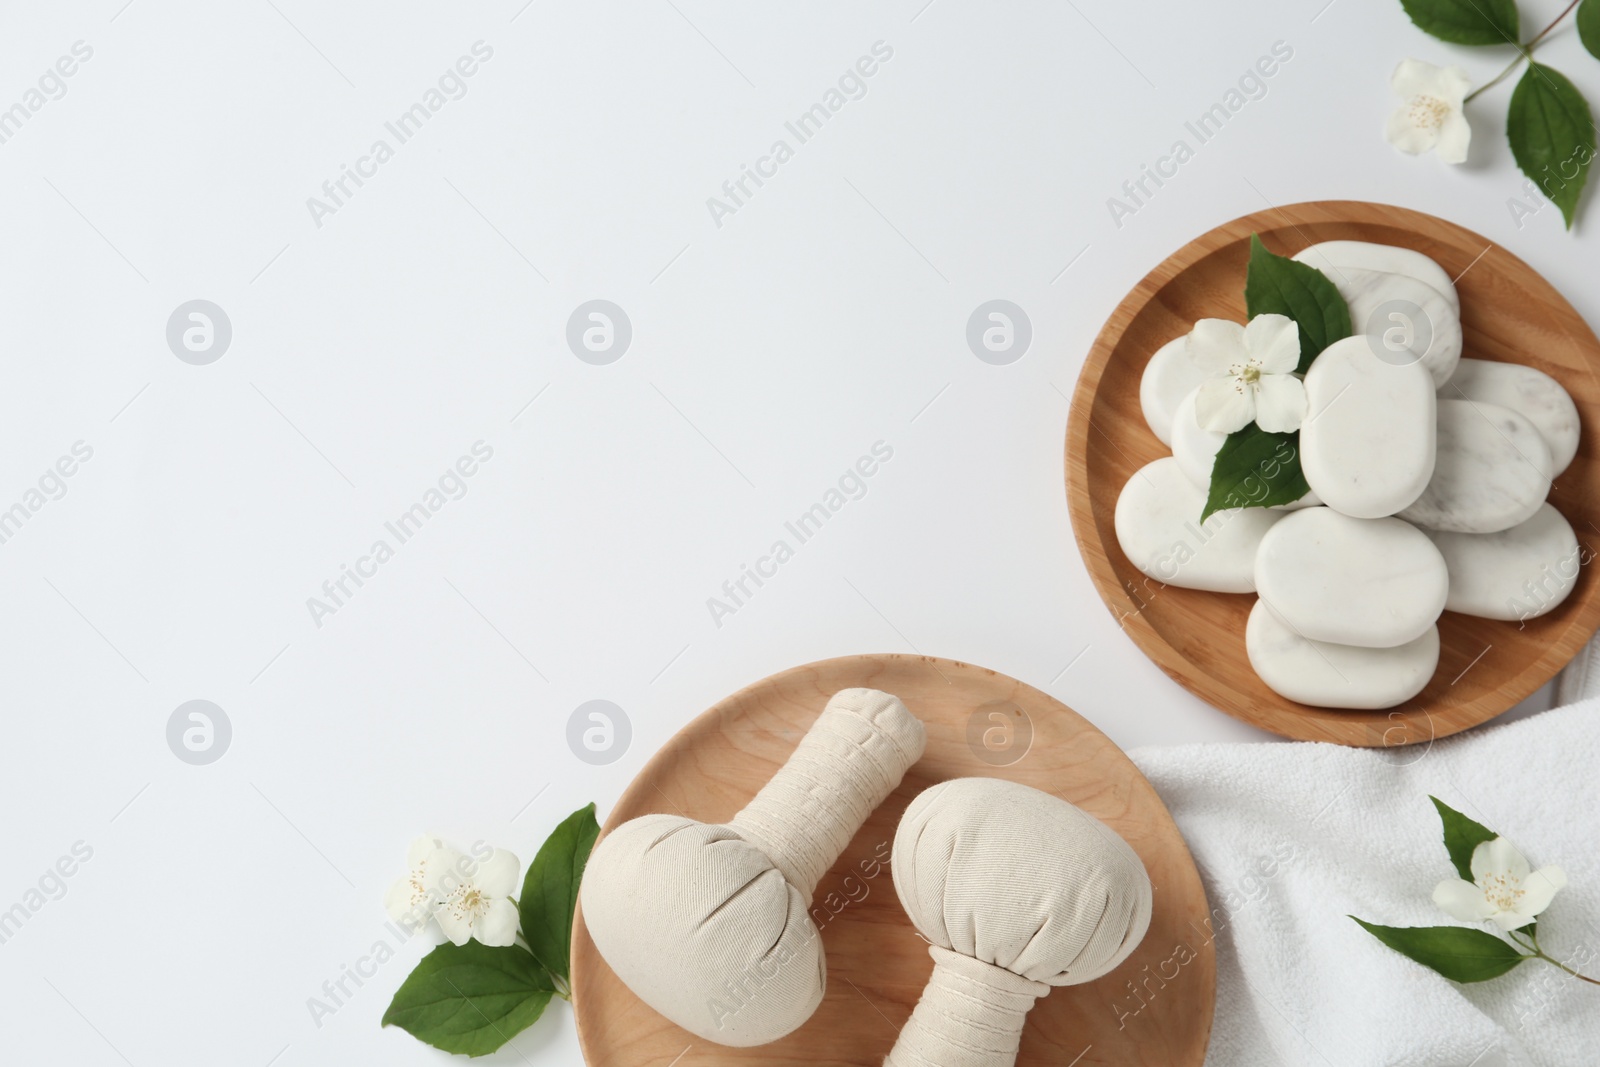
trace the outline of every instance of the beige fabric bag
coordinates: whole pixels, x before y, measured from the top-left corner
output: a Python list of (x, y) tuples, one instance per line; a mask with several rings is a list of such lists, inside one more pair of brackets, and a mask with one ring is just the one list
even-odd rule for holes
[(600, 954), (637, 996), (672, 1022), (707, 1040), (730, 1046), (754, 1046), (777, 1040), (806, 1022), (821, 1001), (827, 974), (822, 944), (808, 910), (814, 890), (871, 812), (885, 800), (924, 751), (925, 729), (896, 696), (868, 689), (848, 689), (835, 695), (778, 774), (726, 825), (707, 825), (674, 815), (652, 814), (625, 823), (602, 838), (589, 860), (580, 893), (583, 918)]
[(1122, 838), (1099, 821), (1058, 797), (1003, 779), (971, 778), (947, 781), (922, 792), (907, 809), (896, 834), (891, 869), (899, 899), (919, 932), (930, 942), (935, 971), (885, 1063), (886, 1067), (1012, 1067), (1029, 1008), (1052, 987), (1083, 983), (1107, 974), (1130, 955), (1149, 927), (1152, 888), (1140, 859)]

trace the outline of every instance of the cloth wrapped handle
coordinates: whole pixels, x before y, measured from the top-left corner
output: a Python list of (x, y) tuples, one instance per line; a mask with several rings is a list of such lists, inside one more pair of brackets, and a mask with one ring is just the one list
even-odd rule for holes
[(875, 690), (858, 688), (841, 691), (834, 696), (782, 768), (729, 824), (745, 839), (765, 853), (790, 884), (810, 900), (818, 884), (871, 813), (884, 802), (924, 752), (926, 730), (897, 697)]
[(1037, 999), (1051, 988), (996, 966), (937, 946), (929, 947), (936, 968), (889, 1056), (884, 1061), (884, 1067), (1014, 1067), (1027, 1014)]

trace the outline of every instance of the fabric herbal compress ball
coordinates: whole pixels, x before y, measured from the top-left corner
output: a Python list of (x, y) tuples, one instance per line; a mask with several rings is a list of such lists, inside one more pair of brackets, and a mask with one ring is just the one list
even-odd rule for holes
[(898, 897), (919, 932), (929, 941), (936, 968), (884, 1067), (1009, 1067), (1015, 1062), (1027, 1012), (1051, 987), (1085, 983), (1109, 973), (1132, 953), (1149, 927), (1153, 890), (1139, 857), (1121, 837), (1093, 817), (1057, 797), (1005, 779), (971, 778), (946, 781), (923, 792), (909, 806), (896, 833), (891, 866)]
[(749, 1047), (780, 1039), (808, 1020), (822, 999), (826, 974), (822, 942), (808, 910), (815, 887), (874, 809), (885, 800), (924, 751), (925, 729), (897, 697), (868, 688), (837, 692), (782, 768), (745, 808), (724, 825), (708, 825), (678, 816), (654, 813), (619, 825), (599, 842), (588, 862), (580, 892), (584, 921), (601, 956), (640, 999), (683, 1029), (718, 1044)]

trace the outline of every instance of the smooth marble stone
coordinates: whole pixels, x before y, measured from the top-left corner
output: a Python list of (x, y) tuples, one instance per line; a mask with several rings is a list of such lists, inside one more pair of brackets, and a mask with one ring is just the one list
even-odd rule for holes
[(1448, 573), (1443, 557), (1425, 533), (1396, 518), (1361, 519), (1348, 516), (1326, 506), (1290, 512), (1264, 534), (1255, 561), (1256, 588), (1262, 600), (1291, 629), (1305, 639), (1372, 648), (1396, 647), (1419, 638), (1443, 611), (1448, 591)]
[(1227, 438), (1228, 434), (1204, 429), (1198, 423), (1195, 406), (1198, 389), (1193, 387), (1179, 402), (1174, 413), (1169, 444), (1180, 467), (1191, 483), (1203, 490), (1209, 490), (1215, 457)]
[(1503, 406), (1516, 411), (1532, 422), (1550, 448), (1552, 459), (1552, 476), (1559, 476), (1568, 466), (1575, 455), (1579, 443), (1580, 421), (1577, 409), (1569, 394), (1554, 378), (1534, 368), (1521, 364), (1462, 358), (1455, 374), (1440, 391), (1441, 398), (1464, 399)]
[(1531, 517), (1546, 497), (1550, 488), (1551, 456), (1548, 446), (1531, 422), (1513, 410), (1498, 405), (1462, 400), (1441, 399), (1437, 403), (1437, 434), (1436, 457), (1432, 478), (1417, 500), (1399, 513), (1399, 517), (1430, 529), (1466, 533), (1494, 533), (1519, 524)]
[(1114, 528), (1123, 553), (1143, 573), (1165, 584), (1216, 592), (1239, 593), (1254, 591), (1255, 556), (1263, 535), (1287, 513), (1259, 508), (1216, 511), (1202, 526), (1199, 520), (1207, 495), (1188, 480), (1172, 457), (1164, 457), (1145, 466), (1131, 477), (1119, 495), (1114, 514)]
[(1414, 502), (1430, 482), (1435, 462), (1436, 399), (1433, 380), (1420, 364), (1394, 364), (1377, 357), (1365, 337), (1348, 337), (1327, 347), (1312, 364), (1305, 378), (1309, 409), (1300, 431), (1301, 468), (1314, 493), (1328, 506), (1355, 518), (1376, 518), (1395, 514)]
[(1396, 246), (1356, 241), (1330, 241), (1311, 246), (1292, 257), (1296, 261), (1308, 264), (1331, 276), (1341, 269), (1360, 269), (1406, 275), (1437, 290), (1459, 314), (1459, 295), (1449, 274), (1435, 261), (1420, 252)]
[(1433, 675), (1438, 663), (1440, 645), (1437, 627), (1430, 624), (1422, 635), (1404, 644), (1386, 648), (1370, 648), (1308, 640), (1284, 624), (1264, 603), (1258, 600), (1249, 617), (1245, 634), (1248, 659), (1262, 681), (1279, 695), (1302, 704), (1341, 709), (1381, 709), (1401, 704), (1421, 691)]
[(1171, 431), (1177, 409), (1181, 401), (1208, 377), (1188, 357), (1186, 348), (1187, 334), (1166, 343), (1154, 353), (1145, 368), (1141, 378), (1140, 397), (1142, 412), (1150, 429), (1160, 441), (1170, 447), (1172, 443)]
[[(1208, 494), (1215, 457), (1228, 435), (1203, 429), (1198, 423), (1195, 413), (1196, 389), (1183, 398), (1176, 410), (1172, 424), (1172, 439), (1169, 443), (1181, 469), (1190, 482)], [(1286, 504), (1276, 505), (1266, 510), (1290, 510), (1322, 504), (1313, 490), (1297, 500)]]
[(1504, 531), (1486, 534), (1435, 532), (1432, 536), (1446, 563), (1451, 578), (1446, 610), (1497, 620), (1524, 620), (1542, 615), (1558, 606), (1573, 589), (1582, 566), (1588, 561), (1566, 519), (1550, 503), (1543, 503), (1530, 519)]
[(1330, 276), (1347, 303), (1354, 334), (1368, 336), (1379, 357), (1395, 363), (1419, 362), (1429, 371), (1436, 387), (1443, 386), (1455, 372), (1461, 355), (1463, 340), (1458, 311), (1437, 290), (1408, 276), (1346, 267)]

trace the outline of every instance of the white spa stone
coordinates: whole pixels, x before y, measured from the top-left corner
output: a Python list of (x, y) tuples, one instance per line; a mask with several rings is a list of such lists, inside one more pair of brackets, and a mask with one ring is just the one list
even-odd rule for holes
[(1199, 388), (1192, 388), (1179, 402), (1175, 410), (1168, 443), (1180, 468), (1193, 485), (1203, 490), (1209, 489), (1215, 457), (1228, 436), (1224, 433), (1205, 429), (1199, 425), (1196, 414), (1196, 399)]
[(1436, 532), (1432, 537), (1444, 558), (1451, 578), (1446, 610), (1497, 620), (1521, 620), (1542, 615), (1559, 605), (1572, 590), (1584, 560), (1571, 525), (1551, 504), (1543, 503), (1530, 519), (1505, 531), (1487, 534)]
[(1578, 411), (1570, 396), (1556, 380), (1540, 371), (1522, 364), (1462, 358), (1455, 374), (1440, 391), (1441, 398), (1464, 399), (1503, 406), (1519, 413), (1533, 423), (1549, 447), (1552, 455), (1552, 476), (1558, 476), (1568, 467), (1578, 448), (1580, 425)]
[(1346, 338), (1329, 346), (1315, 359), (1305, 378), (1309, 414), (1300, 431), (1301, 468), (1315, 495), (1330, 507), (1357, 518), (1376, 518), (1393, 514), (1412, 504), (1428, 484), (1434, 468), (1436, 404), (1433, 380), (1420, 364), (1394, 364), (1378, 358), (1365, 337)]
[(1358, 269), (1406, 275), (1433, 288), (1443, 295), (1453, 309), (1459, 312), (1460, 305), (1459, 296), (1450, 275), (1431, 258), (1421, 253), (1401, 247), (1357, 241), (1330, 241), (1310, 246), (1291, 258), (1315, 267), (1331, 277), (1340, 269)]
[(1152, 355), (1141, 377), (1140, 396), (1142, 412), (1151, 430), (1162, 443), (1171, 446), (1173, 421), (1180, 402), (1208, 377), (1188, 357), (1186, 348), (1187, 334), (1165, 344)]
[(1114, 528), (1123, 553), (1142, 573), (1170, 585), (1217, 592), (1239, 593), (1253, 591), (1256, 551), (1266, 531), (1287, 515), (1282, 511), (1257, 508), (1224, 510), (1214, 513), (1203, 526), (1199, 521), (1207, 494), (1187, 480), (1174, 458), (1164, 456), (1133, 474), (1119, 496), (1114, 513)]
[(1298, 635), (1310, 640), (1375, 648), (1396, 647), (1421, 637), (1442, 612), (1448, 592), (1448, 571), (1439, 551), (1422, 531), (1396, 518), (1363, 519), (1346, 516), (1326, 506), (1290, 512), (1263, 535), (1255, 560), (1256, 588), (1262, 600)]
[(1305, 639), (1283, 623), (1261, 600), (1257, 602), (1248, 619), (1245, 637), (1248, 659), (1262, 681), (1279, 695), (1302, 704), (1341, 709), (1378, 709), (1392, 707), (1412, 698), (1425, 687), (1437, 667), (1440, 645), (1437, 627), (1430, 624), (1420, 637), (1395, 647), (1369, 648)]
[(1347, 303), (1354, 335), (1369, 335), (1380, 357), (1396, 363), (1420, 362), (1430, 373), (1436, 388), (1445, 384), (1457, 369), (1463, 344), (1459, 313), (1439, 291), (1409, 276), (1347, 267), (1329, 276)]
[(1534, 514), (1550, 489), (1551, 457), (1549, 448), (1531, 422), (1513, 410), (1498, 405), (1462, 400), (1440, 399), (1437, 404), (1437, 446), (1433, 476), (1417, 500), (1398, 514), (1403, 519), (1434, 530), (1468, 533), (1494, 533), (1522, 523)]

